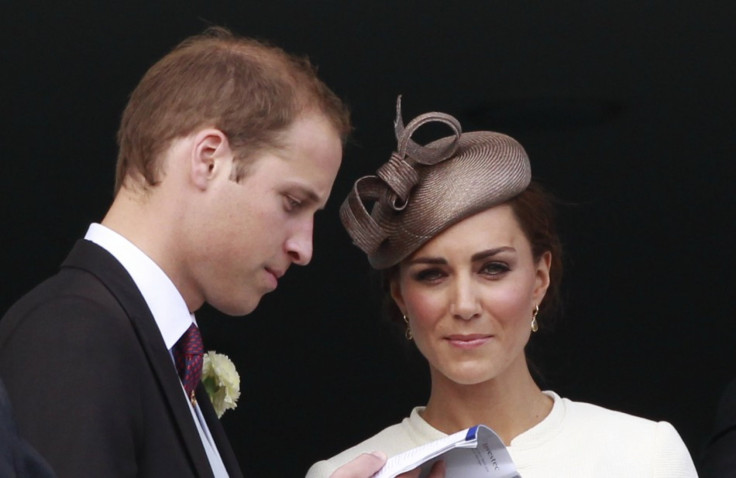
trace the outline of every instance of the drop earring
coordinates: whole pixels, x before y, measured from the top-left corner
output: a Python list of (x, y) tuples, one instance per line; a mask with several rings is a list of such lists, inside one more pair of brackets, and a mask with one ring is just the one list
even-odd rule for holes
[(413, 339), (413, 335), (411, 329), (408, 319), (406, 315), (403, 315), (403, 319), (406, 325), (405, 334), (405, 338), (410, 341)]
[(537, 316), (539, 312), (539, 307), (540, 306), (536, 305), (535, 306), (533, 313), (531, 324), (531, 328), (532, 332), (536, 332), (538, 331), (538, 327)]

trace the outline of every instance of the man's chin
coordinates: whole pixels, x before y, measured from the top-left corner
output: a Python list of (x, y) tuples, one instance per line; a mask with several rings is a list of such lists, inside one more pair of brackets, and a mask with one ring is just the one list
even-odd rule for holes
[(261, 297), (248, 299), (241, 302), (231, 302), (220, 304), (209, 304), (211, 305), (220, 312), (229, 316), (238, 317), (247, 315), (254, 311), (260, 303)]

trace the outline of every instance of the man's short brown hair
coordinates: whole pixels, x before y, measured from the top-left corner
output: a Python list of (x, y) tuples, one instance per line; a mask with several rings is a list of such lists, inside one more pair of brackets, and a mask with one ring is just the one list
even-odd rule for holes
[(115, 192), (119, 190), (127, 176), (143, 177), (147, 186), (160, 182), (161, 166), (159, 157), (175, 138), (186, 136), (201, 127), (214, 127), (226, 134), (237, 160), (233, 176), (237, 181), (245, 174), (248, 159), (255, 153), (265, 148), (281, 147), (282, 133), (303, 113), (312, 111), (325, 115), (345, 142), (351, 128), (347, 106), (316, 76), (316, 70), (307, 59), (294, 56), (277, 47), (255, 40), (236, 36), (224, 28), (214, 27), (199, 35), (186, 39), (149, 69), (133, 92), (124, 111), (117, 136), (119, 148)]

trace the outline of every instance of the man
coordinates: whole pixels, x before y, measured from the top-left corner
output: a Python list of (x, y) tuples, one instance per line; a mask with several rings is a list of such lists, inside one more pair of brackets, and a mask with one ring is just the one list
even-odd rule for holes
[(13, 416), (12, 408), (3, 383), (0, 379), (0, 476), (5, 477), (44, 478), (53, 478), (54, 474), (45, 461), (19, 434)]
[[(342, 158), (342, 142), (350, 130), (348, 114), (339, 99), (317, 78), (311, 66), (277, 48), (234, 36), (222, 29), (213, 29), (180, 44), (147, 72), (128, 100), (118, 134), (119, 151), (114, 202), (100, 224), (92, 224), (83, 240), (77, 243), (58, 272), (15, 304), (0, 322), (0, 375), (5, 380), (22, 435), (45, 457), (59, 477), (181, 477), (242, 476), (237, 461), (196, 374), (197, 363), (178, 374), (175, 362), (189, 363), (178, 349), (201, 346), (193, 313), (205, 302), (230, 315), (249, 314), (265, 293), (272, 292), (292, 264), (305, 265), (311, 260), (313, 216), (326, 203)], [(363, 456), (343, 469), (337, 476), (368, 477), (381, 467), (386, 458), (380, 454)]]
[(719, 478), (736, 476), (736, 380), (730, 382), (722, 394), (716, 412), (714, 426), (712, 433), (703, 451), (701, 459), (700, 476), (704, 478)]

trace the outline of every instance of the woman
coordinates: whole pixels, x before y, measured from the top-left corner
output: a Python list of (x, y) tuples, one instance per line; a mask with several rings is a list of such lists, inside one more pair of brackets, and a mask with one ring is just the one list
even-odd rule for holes
[[(340, 210), (344, 226), (375, 268), (383, 271), (399, 318), (406, 323), (406, 337), (414, 342), (430, 366), (431, 392), (426, 406), (413, 408), (410, 416), (362, 443), (309, 469), (308, 477), (328, 476), (336, 467), (362, 452), (380, 450), (391, 456), (477, 424), (486, 424), (501, 437), (523, 478), (548, 477), (697, 477), (690, 455), (675, 429), (667, 422), (655, 422), (589, 404), (570, 401), (551, 391), (542, 391), (533, 380), (525, 355), (525, 345), (542, 324), (544, 312), (555, 303), (561, 270), (560, 247), (553, 223), (553, 209), (544, 191), (532, 181), (529, 161), (523, 148), (513, 139), (495, 132), (461, 133), (459, 122), (446, 114), (430, 113), (418, 117), (403, 128), (399, 105), (396, 124), (398, 149), (376, 175), (359, 179)], [(416, 129), (429, 122), (445, 123), (454, 134), (423, 147), (410, 140)], [(365, 203), (373, 203), (370, 213)]]

